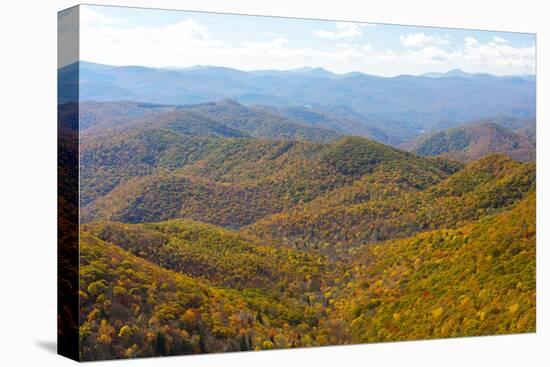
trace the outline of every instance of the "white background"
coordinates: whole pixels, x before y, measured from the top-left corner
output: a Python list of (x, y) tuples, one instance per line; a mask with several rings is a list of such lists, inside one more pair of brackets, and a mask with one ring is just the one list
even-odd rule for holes
[[(56, 0), (39, 1), (9, 0), (2, 3), (0, 26), (0, 157), (1, 161), (0, 200), (0, 366), (62, 366), (74, 363), (55, 354), (56, 322), (56, 31), (56, 11), (76, 4), (76, 1)], [(240, 353), (136, 360), (121, 362), (106, 362), (102, 365), (163, 366), (173, 365), (200, 366), (337, 366), (341, 365), (428, 366), (548, 366), (550, 362), (550, 308), (548, 282), (550, 278), (549, 239), (549, 196), (543, 189), (548, 186), (550, 132), (547, 106), (549, 82), (547, 69), (550, 65), (544, 57), (550, 50), (550, 27), (544, 1), (529, 0), (499, 1), (388, 0), (380, 1), (352, 0), (315, 1), (307, 0), (179, 0), (102, 1), (98, 0), (96, 4), (128, 5), (150, 7), (362, 21), (530, 32), (537, 33), (538, 211), (538, 306), (537, 334), (470, 338), (265, 352)]]

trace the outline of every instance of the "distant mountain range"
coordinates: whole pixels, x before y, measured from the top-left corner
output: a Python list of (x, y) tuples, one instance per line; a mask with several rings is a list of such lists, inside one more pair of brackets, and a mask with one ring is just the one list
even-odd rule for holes
[[(454, 69), (447, 72), (442, 73), (438, 72), (429, 72), (420, 75), (424, 77), (435, 78), (468, 78), (466, 79), (475, 78), (493, 78), (497, 76), (490, 74), (486, 73), (469, 73), (465, 72), (460, 69)], [(534, 81), (536, 79), (535, 75), (529, 74), (517, 74), (519, 75), (514, 75), (498, 76), (499, 78), (510, 79), (522, 79), (530, 81)]]
[(459, 69), (454, 69), (444, 73), (436, 72), (430, 72), (422, 74), (421, 75), (421, 76), (433, 78), (454, 77), (469, 78), (481, 75), (484, 75), (482, 74), (473, 74), (467, 73)]
[[(200, 66), (189, 68), (153, 68), (138, 66), (111, 66), (80, 61), (80, 99), (86, 101), (106, 101), (129, 100), (151, 103), (185, 105), (230, 99), (247, 106), (262, 105), (281, 110), (286, 116), (295, 115), (296, 109), (304, 109), (326, 114), (329, 119), (336, 119), (349, 126), (351, 120), (360, 123), (350, 129), (340, 126), (334, 130), (346, 133), (367, 134), (387, 143), (395, 144), (411, 139), (428, 130), (439, 130), (457, 126), (467, 121), (507, 116), (515, 118), (533, 118), (535, 113), (535, 87), (534, 76), (508, 76), (502, 77), (485, 74), (470, 74), (457, 70), (442, 74), (430, 73), (423, 76), (404, 75), (388, 78), (355, 72), (344, 74), (336, 74), (321, 68), (305, 68), (293, 70), (267, 70), (247, 72), (229, 68), (212, 66)], [(63, 76), (71, 74), (64, 69), (77, 67), (70, 65), (60, 71), (60, 86), (64, 83)], [(302, 120), (306, 122), (309, 117), (302, 114)], [(59, 102), (67, 102), (62, 95)]]

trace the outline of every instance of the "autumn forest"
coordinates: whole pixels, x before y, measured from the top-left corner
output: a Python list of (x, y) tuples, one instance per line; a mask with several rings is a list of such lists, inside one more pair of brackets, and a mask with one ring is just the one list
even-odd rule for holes
[(80, 361), (280, 349), (536, 332), (536, 78), (534, 66), (535, 34), (345, 22), (83, 5), (59, 13), (58, 125), (58, 353)]
[[(78, 288), (79, 320), (64, 320), (78, 325), (79, 357), (88, 360), (272, 349), (375, 342), (531, 332), (535, 331), (535, 190), (536, 172), (529, 135), (500, 126), (478, 124), (486, 133), (483, 139), (520, 137), (522, 145), (511, 143), (512, 155), (498, 150), (484, 154), (449, 153), (448, 142), (443, 154), (426, 148), (428, 140), (433, 147), (437, 137), (431, 136), (409, 143), (410, 149), (383, 144), (368, 136), (344, 134), (325, 127), (300, 123), (282, 113), (261, 106), (249, 107), (227, 99), (217, 102), (184, 106), (118, 102), (67, 103), (62, 110), (60, 135), (63, 146), (61, 160), (67, 161), (78, 155), (80, 163), (80, 210)], [(69, 213), (76, 198), (60, 197)], [(68, 144), (80, 130), (80, 145)], [(60, 164), (60, 176), (69, 175)], [(457, 129), (444, 137), (452, 139)]]

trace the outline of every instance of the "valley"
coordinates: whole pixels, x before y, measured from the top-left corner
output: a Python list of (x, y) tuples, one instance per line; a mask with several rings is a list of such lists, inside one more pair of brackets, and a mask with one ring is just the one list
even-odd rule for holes
[[(534, 160), (534, 142), (520, 129), (527, 126), (507, 118), (508, 127), (485, 122), (409, 142), (406, 151), (371, 139), (367, 132), (353, 136), (330, 118), (262, 106), (250, 107), (227, 99), (194, 105), (146, 104), (135, 102), (81, 102), (80, 187), (80, 243), (81, 355), (86, 359), (120, 358), (296, 347), (527, 332), (535, 331), (535, 207), (536, 171)], [(510, 141), (510, 146), (495, 140), (495, 149), (485, 142), (496, 137)], [(65, 134), (76, 129), (68, 111)], [(479, 137), (476, 129), (497, 133)]]

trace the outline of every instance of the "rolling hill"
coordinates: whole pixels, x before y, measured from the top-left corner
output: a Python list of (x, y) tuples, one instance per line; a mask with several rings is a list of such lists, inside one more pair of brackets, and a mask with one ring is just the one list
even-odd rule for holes
[[(408, 144), (409, 150), (421, 155), (438, 156), (463, 161), (468, 161), (477, 159), (491, 153), (500, 153), (505, 154), (516, 160), (523, 161), (534, 161), (536, 157), (536, 148), (534, 140), (520, 131), (519, 133), (495, 123), (482, 122), (480, 123), (463, 126), (430, 134), (423, 136)], [(529, 128), (526, 123), (521, 129)]]
[[(187, 275), (184, 271), (191, 272), (182, 262), (182, 272), (169, 270), (126, 251), (115, 242), (105, 241), (86, 231), (80, 233), (80, 314), (82, 318), (80, 329), (80, 356), (86, 360), (99, 360), (109, 358), (127, 358), (215, 352), (240, 351), (322, 345), (322, 340), (319, 336), (330, 333), (330, 328), (321, 326), (320, 321), (327, 314), (320, 302), (312, 303), (319, 291), (308, 292), (307, 289), (319, 289), (320, 282), (311, 281), (294, 284), (301, 290), (297, 295), (293, 294), (293, 288), (286, 289), (290, 282), (281, 284), (281, 291), (247, 289), (239, 290), (214, 286), (207, 281)], [(168, 246), (182, 246), (187, 243), (193, 246), (193, 239), (184, 236), (196, 234), (192, 229), (172, 222), (166, 232), (159, 233), (153, 229), (149, 237), (145, 227), (139, 238), (130, 237), (137, 234), (134, 228), (123, 234), (113, 232), (115, 224), (107, 224), (101, 230), (96, 225), (95, 230), (113, 240), (122, 240), (124, 245), (137, 251), (141, 247), (153, 251), (159, 244), (154, 235), (168, 236), (179, 241)], [(303, 277), (316, 272), (315, 262), (311, 268), (304, 255), (288, 253), (289, 269), (293, 266), (301, 272), (296, 276)], [(207, 261), (213, 251), (203, 250), (202, 260)], [(157, 254), (150, 257), (167, 266), (167, 262)], [(242, 244), (226, 237), (227, 244), (236, 247)], [(236, 258), (238, 262), (231, 265), (241, 265), (246, 258)], [(179, 233), (173, 231), (179, 227), (185, 232)], [(232, 271), (247, 271), (237, 267)], [(180, 242), (178, 236), (184, 237)], [(201, 252), (200, 246), (195, 249)]]
[[(147, 111), (134, 118), (117, 118), (119, 111), (131, 108), (141, 110), (136, 103), (123, 102), (117, 103), (83, 103), (83, 108), (90, 122), (89, 127), (81, 131), (81, 205), (86, 205), (99, 196), (106, 194), (119, 184), (131, 178), (147, 176), (158, 170), (173, 171), (202, 158), (204, 154), (217, 149), (216, 145), (228, 146), (220, 138), (236, 138), (259, 137), (263, 139), (329, 141), (339, 138), (339, 134), (331, 130), (303, 125), (287, 118), (260, 110), (248, 108), (231, 101), (181, 107), (175, 106), (149, 107), (155, 111)], [(238, 139), (233, 141), (236, 145), (241, 144)], [(284, 150), (285, 143), (280, 144)], [(232, 154), (228, 151), (220, 153)]]
[(528, 332), (535, 332), (535, 195), (531, 192), (505, 210), (455, 228), (419, 232), (410, 237), (354, 248), (350, 263), (335, 262), (299, 251), (274, 247), (255, 238), (209, 225), (183, 220), (134, 225), (121, 223), (103, 222), (84, 225), (81, 230), (80, 269), (80, 290), (82, 323), (80, 327), (81, 355), (88, 360), (280, 348)]
[(365, 118), (344, 108), (336, 108), (332, 111), (321, 106), (314, 108), (310, 106), (290, 106), (277, 108), (272, 106), (262, 105), (256, 107), (285, 116), (303, 124), (325, 128), (347, 135), (361, 136), (373, 139), (379, 142), (386, 144), (393, 145), (398, 143), (401, 136), (397, 131), (384, 132), (375, 122), (369, 121)]
[(486, 215), (505, 210), (535, 189), (535, 164), (522, 164), (503, 156), (492, 155), (466, 165), (464, 168), (432, 185), (416, 187), (412, 186), (399, 187), (398, 182), (402, 181), (402, 176), (398, 173), (390, 184), (385, 180), (378, 179), (373, 183), (363, 179), (350, 186), (335, 191), (303, 205), (261, 219), (243, 230), (291, 247), (319, 251), (332, 257), (344, 257), (349, 249), (362, 244), (409, 236), (417, 232), (440, 228), (453, 228), (461, 225), (466, 221), (476, 220)]
[[(119, 67), (82, 62), (79, 66), (81, 75), (80, 96), (81, 101), (105, 101), (128, 100), (165, 104), (196, 104), (229, 98), (246, 105), (268, 105), (277, 107), (300, 106), (309, 106), (335, 109), (342, 106), (351, 110), (378, 129), (388, 135), (396, 131), (407, 139), (398, 138), (402, 141), (414, 137), (427, 130), (454, 127), (464, 122), (499, 116), (507, 116), (519, 118), (533, 118), (535, 113), (535, 80), (523, 76), (511, 77), (501, 77), (485, 74), (472, 74), (447, 77), (433, 77), (404, 75), (388, 78), (358, 73), (336, 74), (323, 70), (245, 72), (233, 69), (216, 67), (200, 67), (181, 69), (160, 69), (130, 66)], [(60, 71), (61, 79), (67, 73)]]
[(163, 112), (173, 110), (175, 106), (126, 101), (98, 102), (91, 101), (79, 103), (79, 127), (82, 132), (93, 127), (97, 131), (115, 126), (126, 124), (138, 118), (141, 118)]
[(183, 219), (174, 219), (164, 222), (137, 224), (132, 224), (117, 222), (96, 222), (84, 225), (82, 230), (104, 241), (113, 243), (131, 253), (165, 268), (171, 270), (201, 279), (214, 285), (239, 289), (255, 289), (262, 291), (269, 289), (280, 289), (283, 284), (287, 293), (317, 291), (309, 288), (308, 279), (322, 271), (327, 267), (323, 260), (313, 255), (274, 246), (253, 236), (243, 234), (207, 224)]
[(254, 137), (273, 139), (293, 139), (298, 140), (327, 141), (333, 140), (340, 135), (326, 126), (313, 126), (296, 121), (290, 118), (252, 107), (246, 107), (231, 100), (222, 100), (218, 102), (211, 102), (190, 106), (189, 110), (209, 117), (226, 125), (236, 130), (241, 131)]
[(362, 248), (355, 254), (354, 271), (354, 280), (348, 283), (347, 298), (341, 312), (348, 316), (354, 341), (368, 342), (455, 337), (470, 335), (487, 335), (534, 332), (536, 328), (536, 268), (535, 194), (531, 192), (507, 211), (486, 217), (478, 222), (451, 230), (439, 230), (422, 233), (409, 238)]
[[(411, 153), (357, 135), (385, 134), (349, 106), (245, 105), (225, 98), (213, 102), (171, 105), (139, 102), (83, 102), (80, 146), (76, 143), (79, 116), (73, 104), (62, 105), (60, 117), (60, 178), (64, 184), (80, 185), (80, 192), (60, 193), (60, 235), (74, 240), (78, 233), (64, 228), (65, 222), (79, 213), (79, 249), (61, 248), (68, 256), (79, 256), (80, 269), (67, 267), (67, 274), (78, 275), (80, 287), (62, 283), (61, 294), (79, 293), (79, 343), (81, 358), (88, 360), (251, 350), (527, 332), (535, 332), (536, 266), (536, 165), (530, 158), (534, 121), (508, 117), (450, 130), (422, 141)], [(101, 74), (103, 84), (143, 81), (168, 83), (191, 76), (207, 83), (193, 93), (206, 97), (209, 78), (234, 77), (236, 91), (245, 91), (256, 78), (287, 78), (289, 91), (300, 78), (310, 78), (316, 87), (350, 78), (363, 79), (365, 75), (335, 75), (323, 70), (268, 71), (245, 73), (229, 69), (202, 67), (191, 70), (134, 68), (111, 68), (106, 66), (88, 71)], [(454, 83), (479, 82), (480, 76), (421, 76), (422, 82), (447, 79)], [(421, 129), (413, 120), (392, 125), (386, 132), (404, 124)], [(68, 318), (65, 326), (73, 328), (78, 321)], [(415, 89), (416, 78), (406, 88)], [(98, 75), (87, 75), (91, 84)]]
[(193, 105), (159, 105), (125, 101), (111, 102), (82, 102), (80, 110), (81, 119), (80, 128), (83, 133), (83, 138), (101, 135), (105, 137), (114, 134), (123, 134), (138, 129), (164, 128), (189, 135), (202, 136), (222, 136), (227, 137), (248, 136), (271, 139), (288, 139), (320, 141), (330, 141), (341, 135), (325, 127), (312, 126), (295, 121), (290, 118), (252, 107), (247, 107), (230, 100), (222, 100), (217, 102), (212, 102)]
[[(458, 166), (442, 160), (421, 157), (362, 138), (348, 137), (326, 144), (307, 142), (247, 139), (238, 138), (211, 140), (201, 145), (195, 161), (172, 163), (173, 170), (163, 159), (156, 160), (139, 171), (131, 171), (125, 176), (117, 167), (143, 167), (139, 164), (128, 164), (128, 160), (134, 160), (139, 155), (117, 156), (115, 163), (110, 159), (87, 163), (87, 168), (82, 175), (83, 187), (98, 187), (94, 180), (98, 177), (96, 172), (108, 174), (102, 180), (113, 184), (103, 191), (80, 194), (89, 201), (82, 209), (83, 221), (102, 220), (111, 220), (135, 223), (157, 221), (180, 217), (185, 217), (231, 228), (237, 228), (252, 223), (261, 218), (312, 200), (333, 190), (350, 184), (362, 177), (376, 174), (379, 170), (404, 171), (404, 167), (418, 174), (416, 185), (428, 182), (434, 182), (447, 176)], [(193, 139), (194, 145), (187, 145), (195, 149), (198, 143)], [(109, 150), (101, 147), (101, 154)], [(83, 149), (85, 158), (87, 150)]]

